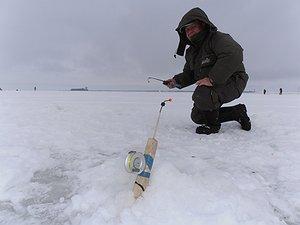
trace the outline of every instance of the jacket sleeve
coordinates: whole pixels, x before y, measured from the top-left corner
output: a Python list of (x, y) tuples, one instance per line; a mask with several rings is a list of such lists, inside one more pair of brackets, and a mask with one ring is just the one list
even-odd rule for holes
[(214, 65), (208, 75), (211, 80), (212, 80), (214, 84), (224, 84), (233, 74), (236, 70), (241, 64), (243, 60), (243, 50), (239, 44), (233, 40), (233, 38), (228, 34), (223, 34), (217, 37), (216, 37), (212, 44), (212, 49), (216, 55), (217, 57), (216, 63)]
[(186, 87), (195, 83), (193, 72), (194, 71), (190, 70), (188, 62), (186, 62), (184, 67), (183, 72), (178, 74), (173, 77), (178, 85), (177, 87), (180, 89)]

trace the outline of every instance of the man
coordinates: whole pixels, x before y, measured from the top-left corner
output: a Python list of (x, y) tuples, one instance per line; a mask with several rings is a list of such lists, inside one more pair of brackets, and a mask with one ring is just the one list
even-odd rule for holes
[(185, 54), (186, 63), (184, 67), (183, 72), (176, 75), (172, 78), (164, 81), (163, 83), (170, 88), (183, 88), (193, 84), (197, 85), (192, 97), (194, 104), (191, 114), (191, 119), (199, 125), (195, 132), (199, 134), (205, 134), (218, 133), (223, 122), (230, 121), (236, 121), (240, 123), (242, 129), (248, 131), (251, 129), (251, 123), (246, 111), (246, 107), (244, 104), (228, 107), (220, 107), (225, 103), (231, 102), (235, 99), (239, 98), (245, 88), (248, 78), (243, 63), (243, 50), (239, 44), (228, 34), (217, 31), (217, 27), (210, 21), (204, 11), (199, 8), (194, 8), (184, 15), (176, 29), (180, 38), (179, 45), (176, 53), (183, 57), (186, 45), (190, 45)]

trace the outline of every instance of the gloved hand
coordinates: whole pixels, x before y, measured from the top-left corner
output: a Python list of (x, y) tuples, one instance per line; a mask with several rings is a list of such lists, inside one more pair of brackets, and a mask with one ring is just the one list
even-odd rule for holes
[(163, 84), (167, 86), (167, 87), (171, 89), (176, 87), (176, 82), (174, 78), (170, 78), (172, 79), (165, 80), (164, 79)]

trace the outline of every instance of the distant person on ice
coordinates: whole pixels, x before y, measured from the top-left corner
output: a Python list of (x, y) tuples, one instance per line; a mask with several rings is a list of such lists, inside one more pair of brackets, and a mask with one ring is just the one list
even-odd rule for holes
[(210, 21), (204, 11), (199, 8), (194, 8), (184, 15), (176, 29), (180, 38), (179, 45), (176, 53), (183, 57), (186, 45), (190, 45), (185, 54), (186, 63), (184, 67), (183, 72), (176, 75), (172, 78), (164, 81), (163, 83), (170, 88), (178, 87), (180, 89), (196, 83), (197, 86), (192, 97), (194, 104), (191, 114), (191, 118), (195, 123), (201, 125), (196, 128), (196, 133), (201, 134), (205, 134), (218, 133), (223, 122), (232, 121), (236, 121), (240, 123), (242, 129), (248, 131), (251, 129), (251, 123), (244, 104), (240, 104), (229, 107), (221, 107), (224, 103), (228, 103), (240, 97), (246, 86), (248, 80), (248, 76), (243, 65), (243, 50), (239, 44), (228, 34), (217, 31), (217, 27)]

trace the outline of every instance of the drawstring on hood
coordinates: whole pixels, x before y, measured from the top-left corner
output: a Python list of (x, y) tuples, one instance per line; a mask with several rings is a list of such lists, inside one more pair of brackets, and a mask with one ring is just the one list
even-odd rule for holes
[(186, 45), (190, 45), (192, 44), (187, 38), (183, 28), (184, 27), (190, 23), (196, 20), (198, 20), (204, 22), (207, 26), (209, 31), (212, 32), (217, 31), (217, 27), (209, 20), (205, 12), (199, 8), (197, 7), (198, 8), (194, 8), (187, 12), (182, 18), (176, 30), (178, 32), (179, 38), (180, 39), (176, 53), (178, 55), (183, 56), (185, 51)]

